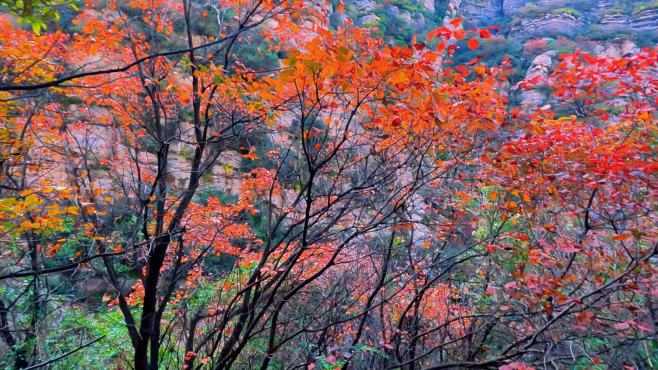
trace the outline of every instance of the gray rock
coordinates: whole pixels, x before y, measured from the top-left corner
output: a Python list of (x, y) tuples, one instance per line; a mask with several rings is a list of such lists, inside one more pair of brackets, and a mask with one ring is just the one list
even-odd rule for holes
[(559, 13), (561, 14), (548, 14), (540, 18), (526, 19), (522, 20), (520, 24), (513, 27), (510, 33), (511, 36), (518, 39), (527, 39), (536, 36), (552, 36), (559, 35), (574, 36), (581, 27), (583, 25), (578, 18), (570, 14)]
[(393, 5), (389, 5), (385, 7), (386, 12), (387, 12), (392, 15), (396, 15), (400, 14), (400, 10), (397, 6)]
[(528, 3), (528, 0), (503, 0), (502, 8), (504, 15), (514, 14), (516, 10), (522, 7), (527, 3)]
[(613, 30), (628, 29), (631, 19), (628, 15), (620, 14), (605, 14), (601, 19), (600, 24), (602, 29), (607, 30)]
[(655, 33), (658, 32), (658, 7), (643, 10), (633, 16), (631, 22), (631, 27), (636, 30), (647, 30), (651, 31)]
[(425, 11), (432, 14), (436, 11), (435, 7), (435, 3), (434, 0), (419, 0), (418, 3), (422, 6)]
[[(556, 55), (555, 51), (551, 50), (540, 55), (535, 58), (527, 72), (524, 80), (548, 78), (552, 67), (553, 59)], [(535, 109), (545, 104), (548, 98), (546, 92), (542, 90), (543, 84), (533, 89), (521, 91), (521, 106), (527, 111)], [(514, 88), (518, 90), (518, 85)]]
[(412, 14), (411, 25), (417, 29), (419, 29), (425, 26), (426, 22), (426, 20), (422, 13), (418, 12), (415, 12)]
[(470, 24), (483, 25), (492, 24), (496, 19), (501, 17), (504, 15), (503, 6), (503, 0), (463, 0), (459, 9), (459, 13), (463, 16), (465, 22)]
[(398, 16), (401, 20), (408, 24), (411, 24), (412, 22), (412, 18), (411, 13), (405, 10), (402, 10)]
[(354, 4), (357, 10), (362, 11), (369, 11), (373, 10), (377, 3), (373, 0), (356, 0)]
[(640, 49), (636, 44), (629, 40), (619, 38), (612, 40), (607, 42), (603, 45), (598, 45), (594, 48), (594, 52), (599, 56), (606, 57), (620, 58), (619, 57), (632, 55), (638, 53)]
[(376, 25), (380, 19), (377, 15), (372, 14), (368, 14), (363, 16), (358, 19), (358, 23), (363, 26), (365, 26)]
[(335, 25), (342, 26), (349, 18), (349, 16), (347, 14), (343, 13), (334, 13), (333, 15), (332, 13), (332, 18)]
[(610, 9), (613, 5), (614, 7), (615, 1), (613, 0), (598, 0), (598, 2), (597, 3), (599, 8), (604, 9)]

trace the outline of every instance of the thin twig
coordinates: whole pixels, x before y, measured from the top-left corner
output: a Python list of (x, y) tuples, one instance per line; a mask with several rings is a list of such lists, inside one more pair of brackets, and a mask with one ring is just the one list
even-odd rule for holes
[(106, 335), (97, 338), (75, 349), (68, 352), (62, 354), (56, 357), (41, 363), (25, 368), (24, 370), (28, 370), (40, 368), (60, 360), (87, 347), (88, 347), (106, 337)]

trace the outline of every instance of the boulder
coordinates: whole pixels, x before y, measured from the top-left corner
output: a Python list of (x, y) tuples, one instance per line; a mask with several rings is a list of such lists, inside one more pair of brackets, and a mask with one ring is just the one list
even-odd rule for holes
[(358, 0), (354, 2), (354, 4), (355, 8), (360, 11), (365, 12), (371, 11), (375, 8), (376, 4), (376, 2), (372, 0)]
[(594, 52), (599, 56), (606, 57), (618, 58), (624, 56), (630, 56), (640, 51), (636, 44), (629, 40), (618, 38), (607, 42), (603, 45), (599, 45), (594, 48)]

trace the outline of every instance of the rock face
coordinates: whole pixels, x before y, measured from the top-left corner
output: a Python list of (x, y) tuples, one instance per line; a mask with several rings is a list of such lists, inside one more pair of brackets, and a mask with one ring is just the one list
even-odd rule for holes
[(367, 26), (376, 25), (380, 19), (377, 15), (372, 14), (368, 14), (363, 16), (358, 19), (358, 24), (363, 26)]
[(629, 40), (619, 38), (606, 42), (605, 44), (596, 46), (593, 52), (599, 56), (608, 57), (618, 58), (624, 56), (629, 56), (640, 51), (636, 44)]
[(640, 11), (632, 17), (631, 24), (631, 28), (638, 30), (648, 30), (658, 34), (658, 7), (653, 7)]
[[(605, 42), (622, 34), (646, 47), (652, 47), (648, 44), (658, 39), (658, 3), (654, 0), (343, 0), (350, 16), (358, 26), (370, 27), (377, 26), (390, 43), (409, 42), (413, 35), (421, 37), (432, 29), (445, 24), (456, 16), (463, 19), (463, 28), (469, 33), (475, 29), (494, 25), (500, 28), (496, 32), (497, 42), (508, 43), (499, 52), (520, 53), (526, 41), (535, 38), (547, 39), (548, 47), (539, 52), (551, 49), (551, 43), (556, 42), (554, 49), (564, 53), (576, 47), (591, 51), (594, 45), (599, 44), (598, 52), (602, 55), (623, 55), (632, 53), (627, 45), (608, 46)], [(342, 24), (346, 19), (334, 17), (331, 24)], [(489, 43), (488, 48), (499, 48)], [(525, 55), (519, 55), (526, 64)], [(561, 39), (563, 35), (567, 41)], [(490, 51), (496, 53), (498, 49)]]
[(494, 20), (503, 16), (504, 14), (504, 5), (502, 0), (468, 0), (461, 3), (460, 13), (466, 22), (478, 24), (491, 24)]
[(620, 30), (627, 29), (631, 22), (631, 17), (627, 15), (623, 14), (605, 14), (601, 19), (600, 23), (602, 28), (605, 30)]
[[(557, 53), (555, 50), (550, 50), (535, 57), (527, 71), (524, 81), (528, 81), (532, 80), (535, 84), (534, 88), (527, 90), (522, 89), (518, 83), (512, 90), (520, 91), (520, 105), (524, 111), (531, 111), (544, 106), (548, 104), (552, 104), (546, 90), (547, 84), (541, 82), (547, 80), (551, 73)], [(616, 38), (594, 47), (594, 53), (599, 56), (617, 58), (630, 56), (640, 51), (639, 47), (631, 41), (623, 38)]]
[[(553, 59), (557, 53), (555, 51), (551, 50), (540, 55), (535, 58), (527, 72), (524, 81), (533, 80), (538, 82), (546, 79), (549, 75), (552, 68)], [(546, 92), (541, 89), (545, 86), (541, 84), (533, 89), (521, 91), (521, 105), (523, 109), (527, 111), (535, 109), (545, 104), (548, 96)], [(514, 88), (518, 89), (518, 85)]]
[(455, 17), (459, 15), (458, 14), (462, 0), (447, 0), (446, 6), (445, 9), (445, 15), (443, 20), (443, 24), (447, 24), (447, 23), (450, 19)]
[(525, 39), (538, 36), (556, 36), (561, 35), (570, 36), (574, 36), (582, 24), (578, 18), (570, 14), (561, 13), (559, 14), (548, 14), (538, 18), (522, 20), (520, 24), (513, 27), (510, 33), (511, 36), (517, 39)]
[(357, 0), (354, 4), (355, 8), (360, 11), (365, 11), (363, 12), (371, 11), (375, 8), (376, 4), (376, 2), (372, 0)]
[(413, 19), (411, 13), (405, 10), (402, 10), (398, 15), (399, 19), (403, 20), (405, 23), (410, 24), (412, 23)]
[(616, 30), (647, 31), (658, 34), (658, 7), (652, 7), (637, 12), (631, 15), (625, 14), (618, 12), (606, 14), (602, 15), (600, 22), (601, 27), (606, 30)]
[(435, 3), (435, 1), (433, 0), (419, 0), (419, 3), (425, 11), (426, 12), (430, 14), (434, 14), (436, 10)]
[(525, 5), (528, 1), (526, 0), (503, 0), (502, 5), (503, 14), (505, 15), (514, 13), (517, 10)]
[(653, 0), (470, 0), (344, 0), (345, 4), (349, 4), (357, 15), (352, 14), (355, 20), (362, 20), (366, 23), (375, 21), (375, 16), (382, 18), (382, 11), (397, 8), (402, 22), (411, 25), (414, 29), (425, 26), (439, 26), (441, 21), (433, 18), (433, 14), (443, 14), (447, 17), (461, 17), (468, 26), (480, 27), (497, 24), (511, 32), (515, 39), (561, 35), (572, 36), (583, 30), (583, 26), (595, 26), (604, 31), (649, 31), (658, 35), (658, 4)]
[(658, 37), (658, 4), (641, 0), (621, 3), (617, 0), (468, 0), (447, 0), (443, 2), (447, 10), (445, 14), (450, 14), (450, 8), (457, 8), (459, 16), (463, 17), (466, 23), (477, 26), (484, 26), (508, 21), (515, 18), (516, 25), (511, 28), (512, 33), (516, 39), (526, 39), (533, 36), (551, 36), (558, 35), (573, 36), (585, 25), (599, 25), (601, 29), (608, 31), (624, 30), (629, 31), (653, 31)]

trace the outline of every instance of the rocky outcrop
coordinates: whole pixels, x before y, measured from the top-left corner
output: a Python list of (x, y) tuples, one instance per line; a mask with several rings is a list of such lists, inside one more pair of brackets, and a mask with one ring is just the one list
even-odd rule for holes
[(368, 14), (363, 16), (358, 19), (358, 24), (364, 26), (370, 26), (375, 25), (379, 22), (380, 18), (376, 15), (372, 14)]
[(613, 0), (598, 0), (597, 3), (598, 7), (602, 9), (609, 9), (614, 5), (615, 1)]
[(398, 13), (398, 17), (407, 24), (411, 24), (413, 20), (411, 13), (405, 10), (402, 11)]
[(560, 13), (558, 14), (548, 14), (538, 18), (528, 19), (524, 19), (517, 25), (512, 28), (510, 34), (513, 38), (520, 39), (526, 39), (538, 36), (556, 36), (560, 35), (571, 36), (575, 35), (582, 25), (580, 19), (570, 14)]
[(640, 51), (636, 44), (629, 40), (619, 38), (607, 42), (602, 45), (599, 45), (594, 48), (594, 53), (599, 56), (617, 58), (625, 56), (630, 56)]
[(449, 20), (457, 16), (459, 11), (462, 0), (447, 0), (445, 16), (443, 22), (445, 24), (447, 24)]
[(242, 157), (238, 152), (228, 150), (222, 153), (213, 169), (212, 168), (211, 176), (204, 178), (202, 183), (204, 187), (218, 189), (229, 195), (237, 196), (241, 193), (242, 179), (240, 169)]
[(372, 0), (358, 0), (354, 2), (354, 5), (356, 9), (363, 12), (367, 12), (371, 11), (375, 8), (376, 4), (376, 2)]
[(422, 6), (423, 10), (428, 13), (430, 14), (434, 14), (436, 10), (435, 3), (435, 1), (433, 0), (419, 0), (419, 5)]
[(641, 31), (643, 32), (650, 31), (658, 33), (658, 7), (652, 7), (639, 11), (632, 15), (630, 15), (619, 12), (610, 13), (602, 15), (600, 22), (601, 29), (613, 31), (620, 30)]
[(602, 16), (600, 23), (602, 29), (607, 30), (618, 30), (627, 29), (631, 22), (631, 17), (627, 15), (623, 14), (606, 14)]
[(529, 0), (503, 0), (502, 3), (502, 7), (503, 13), (504, 15), (508, 15), (513, 13), (517, 10), (525, 5), (528, 1)]
[[(653, 0), (442, 0), (344, 0), (348, 8), (348, 13), (358, 26), (377, 26), (385, 33), (386, 39), (392, 42), (409, 41), (412, 35), (421, 36), (430, 30), (441, 25), (447, 25), (450, 20), (456, 17), (463, 18), (464, 27), (467, 31), (492, 25), (501, 26), (497, 35), (511, 39), (509, 51), (518, 50), (518, 43), (534, 38), (546, 38), (550, 43), (564, 36), (571, 41), (569, 46), (562, 43), (554, 48), (563, 51), (571, 50), (574, 46), (590, 51), (597, 42), (592, 40), (606, 40), (624, 34), (634, 34), (631, 38), (644, 40), (643, 44), (658, 36), (658, 5)], [(618, 47), (601, 46), (598, 51), (606, 55), (627, 54)], [(342, 24), (346, 19), (334, 17), (331, 24)], [(444, 14), (443, 20), (431, 15)]]
[[(521, 106), (526, 111), (532, 110), (542, 106), (546, 103), (548, 96), (544, 90), (545, 84), (540, 83), (542, 80), (546, 80), (550, 73), (553, 62), (553, 58), (557, 54), (555, 51), (551, 50), (540, 55), (535, 58), (527, 72), (524, 81), (529, 81), (531, 80), (539, 84), (530, 90), (521, 89)], [(516, 85), (514, 89), (518, 89), (520, 85)]]
[(647, 30), (658, 34), (658, 7), (653, 7), (640, 11), (633, 16), (630, 25), (632, 29), (637, 30)]
[(503, 8), (503, 0), (467, 0), (462, 2), (459, 12), (464, 19), (466, 23), (479, 25), (492, 24), (497, 19), (504, 15)]

